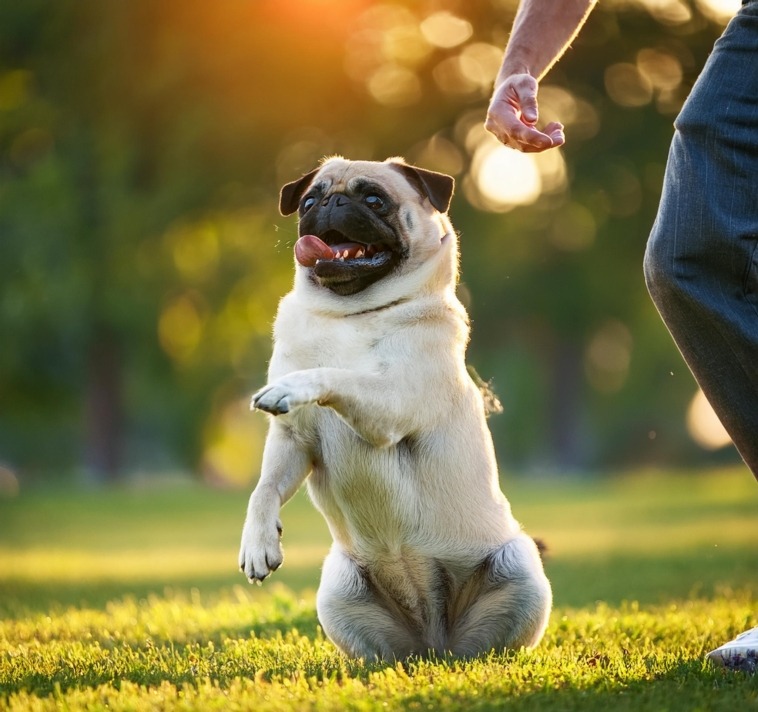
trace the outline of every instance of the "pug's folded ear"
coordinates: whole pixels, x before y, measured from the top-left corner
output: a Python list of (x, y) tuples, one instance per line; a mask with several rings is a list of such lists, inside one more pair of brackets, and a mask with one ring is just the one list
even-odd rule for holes
[(389, 165), (403, 173), (406, 178), (420, 193), (428, 198), (434, 208), (442, 213), (447, 212), (454, 191), (455, 179), (445, 174), (415, 167), (399, 161), (390, 160)]
[(297, 211), (302, 197), (307, 190), (313, 178), (319, 169), (317, 168), (294, 181), (286, 184), (281, 188), (279, 206), (280, 212), (283, 216), (287, 216)]

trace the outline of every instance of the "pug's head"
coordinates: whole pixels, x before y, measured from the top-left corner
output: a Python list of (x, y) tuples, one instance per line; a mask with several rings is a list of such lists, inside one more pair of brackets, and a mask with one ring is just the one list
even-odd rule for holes
[(299, 238), (295, 246), (295, 257), (300, 269), (305, 270), (311, 282), (339, 296), (349, 296), (361, 292), (380, 280), (403, 271), (407, 267), (430, 256), (452, 229), (445, 215), (454, 189), (454, 179), (449, 176), (408, 165), (401, 159), (389, 159), (385, 162), (351, 161), (341, 158), (331, 158), (314, 171), (282, 187), (280, 197), (280, 210), (283, 215), (299, 214)]

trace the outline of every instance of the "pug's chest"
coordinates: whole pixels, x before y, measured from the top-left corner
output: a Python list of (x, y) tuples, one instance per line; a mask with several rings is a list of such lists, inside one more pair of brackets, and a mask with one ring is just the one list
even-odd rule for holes
[(326, 368), (344, 369), (346, 378), (360, 377), (361, 373), (375, 372), (386, 356), (382, 338), (361, 337), (343, 328), (327, 329), (320, 330), (311, 328), (301, 333), (293, 333), (286, 339), (276, 343), (269, 370), (269, 378), (278, 378), (295, 371)]
[(301, 434), (310, 447), (312, 462), (312, 470), (308, 480), (309, 491), (318, 508), (331, 523), (341, 521), (356, 535), (371, 539), (385, 539), (390, 532), (398, 533), (415, 520), (415, 503), (418, 494), (414, 485), (413, 467), (400, 447), (377, 448), (364, 441), (332, 411), (320, 408), (321, 412), (303, 413)]
[(381, 312), (374, 314), (362, 314), (338, 317), (321, 314), (308, 308), (300, 302), (285, 301), (280, 308), (275, 325), (274, 352), (272, 358), (272, 365), (276, 364), (278, 372), (282, 375), (288, 371), (322, 368), (339, 368), (361, 370), (372, 370), (375, 360), (382, 358), (382, 352), (389, 348), (387, 334), (397, 334), (399, 325), (392, 316)]
[(364, 440), (332, 409), (313, 404), (300, 409), (291, 417), (290, 424), (291, 432), (309, 454), (314, 472), (331, 486), (340, 483), (349, 488), (355, 486), (355, 481), (375, 476), (376, 471), (386, 466), (380, 449), (372, 446)]

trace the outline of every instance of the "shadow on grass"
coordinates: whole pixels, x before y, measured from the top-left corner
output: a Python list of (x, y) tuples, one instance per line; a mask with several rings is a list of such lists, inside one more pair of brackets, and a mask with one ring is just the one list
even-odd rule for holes
[(758, 705), (758, 676), (712, 669), (701, 660), (687, 660), (675, 664), (664, 673), (630, 680), (610, 675), (604, 676), (594, 684), (579, 686), (568, 680), (546, 682), (544, 688), (511, 696), (496, 687), (490, 686), (472, 695), (470, 691), (433, 700), (426, 694), (415, 694), (398, 701), (397, 709), (414, 710), (430, 708), (445, 709), (507, 710), (522, 712), (543, 712), (547, 710), (580, 710), (584, 712), (633, 712), (675, 710), (707, 710), (711, 712), (756, 709)]
[[(444, 684), (444, 666), (439, 684), (425, 686), (424, 691), (393, 698), (391, 708), (404, 710), (439, 709), (518, 710), (522, 711), (563, 710), (638, 712), (642, 710), (717, 710), (754, 709), (758, 698), (758, 676), (713, 669), (700, 659), (675, 661), (664, 673), (628, 672), (609, 669), (592, 682), (556, 677), (541, 677), (545, 671), (534, 673), (525, 668), (519, 671), (525, 691), (514, 695), (507, 685), (499, 686), (495, 679), (478, 689)], [(116, 660), (108, 667), (92, 665), (73, 671), (69, 662), (61, 661), (56, 669), (32, 670), (2, 690), (6, 694), (24, 690), (43, 697), (63, 695), (72, 688), (96, 688), (101, 685), (111, 685), (118, 690), (124, 681), (156, 687), (166, 682), (179, 688), (184, 685), (195, 686), (212, 679), (221, 689), (227, 688), (237, 679), (255, 679), (270, 682), (301, 677), (314, 681), (354, 679), (367, 683), (373, 673), (381, 673), (389, 665), (348, 660), (336, 653), (325, 660), (280, 659), (275, 651), (267, 656), (253, 653), (242, 645), (231, 652), (220, 642), (216, 645), (189, 643), (180, 645), (149, 640), (122, 652), (123, 663), (138, 656), (139, 663), (131, 662), (126, 668)], [(411, 663), (410, 676), (429, 677), (429, 668), (425, 667), (415, 673)], [(235, 632), (241, 638), (247, 632), (241, 629)], [(475, 668), (481, 659), (477, 658), (470, 662)], [(467, 662), (453, 664), (466, 667)], [(602, 666), (602, 661), (590, 664)]]

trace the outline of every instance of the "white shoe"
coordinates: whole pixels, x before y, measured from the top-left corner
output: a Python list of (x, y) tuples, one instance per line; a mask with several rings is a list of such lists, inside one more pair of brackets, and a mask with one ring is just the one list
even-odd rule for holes
[(724, 667), (734, 670), (739, 670), (750, 673), (755, 673), (758, 668), (758, 626), (739, 635), (733, 640), (728, 642), (707, 654), (706, 658), (715, 665)]

